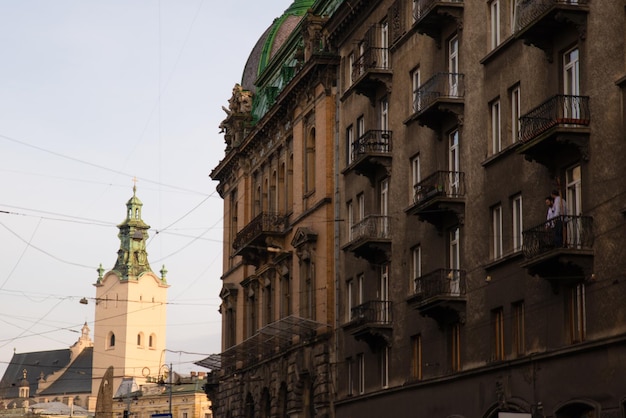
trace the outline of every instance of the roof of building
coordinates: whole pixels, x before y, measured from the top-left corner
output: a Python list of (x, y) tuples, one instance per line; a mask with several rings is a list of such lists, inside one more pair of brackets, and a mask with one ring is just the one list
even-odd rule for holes
[(89, 411), (77, 405), (69, 406), (61, 402), (46, 402), (44, 403), (39, 403), (33, 404), (29, 406), (29, 410), (35, 413), (43, 415), (56, 415), (79, 416), (86, 416), (90, 415)]
[(277, 18), (261, 36), (253, 48), (251, 52), (244, 68), (241, 85), (244, 89), (252, 92), (256, 92), (255, 82), (261, 74), (276, 53), (287, 40), (300, 21), (302, 17), (313, 4), (315, 0), (295, 0), (283, 14), (281, 17)]
[(91, 392), (92, 376), (93, 347), (86, 347), (77, 357), (63, 374), (46, 389), (40, 392), (41, 395), (48, 395), (69, 394)]

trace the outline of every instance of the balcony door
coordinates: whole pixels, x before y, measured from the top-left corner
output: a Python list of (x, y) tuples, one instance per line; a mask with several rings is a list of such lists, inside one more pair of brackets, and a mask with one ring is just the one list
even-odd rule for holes
[(460, 231), (459, 227), (455, 227), (449, 231), (449, 266), (450, 272), (447, 277), (449, 281), (449, 294), (453, 296), (460, 296), (460, 271), (459, 273), (460, 266)]
[(386, 21), (381, 24), (380, 36), (381, 58), (381, 68), (385, 69), (389, 69), (389, 56), (388, 52), (389, 38), (389, 33), (388, 22)]
[(580, 217), (582, 214), (581, 165), (577, 165), (566, 170), (566, 196), (567, 214), (576, 217), (571, 219), (567, 223), (567, 242), (577, 249), (581, 244), (581, 237), (582, 223)]
[(459, 70), (459, 61), (458, 56), (459, 52), (458, 47), (459, 47), (458, 36), (455, 36), (449, 40), (448, 45), (448, 52), (449, 92), (449, 96), (454, 97), (458, 96)]
[(449, 149), (448, 153), (449, 159), (448, 163), (449, 171), (449, 188), (445, 191), (448, 196), (456, 197), (460, 191), (460, 174), (459, 139), (459, 130), (455, 130), (449, 134)]
[(580, 119), (580, 102), (578, 98), (580, 95), (580, 80), (579, 57), (579, 48), (573, 48), (565, 53), (563, 56), (563, 83), (564, 81), (563, 91), (566, 96), (564, 103), (564, 117), (570, 119)]
[(381, 268), (379, 296), (379, 300), (381, 301), (381, 305), (379, 311), (378, 311), (380, 316), (376, 319), (383, 323), (388, 323), (390, 314), (387, 304), (388, 299), (389, 301), (389, 264), (384, 264)]
[(388, 212), (389, 200), (389, 179), (385, 177), (380, 183), (380, 228), (381, 238), (387, 238), (389, 235)]

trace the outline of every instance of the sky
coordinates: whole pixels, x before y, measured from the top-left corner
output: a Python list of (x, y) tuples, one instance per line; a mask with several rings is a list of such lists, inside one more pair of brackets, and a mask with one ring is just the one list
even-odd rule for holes
[[(138, 196), (143, 203), (142, 217), (149, 226), (148, 259), (156, 274), (164, 264), (168, 271), (168, 317), (166, 361), (179, 373), (202, 369), (192, 363), (220, 350), (221, 320), (218, 312), (222, 265), (222, 202), (209, 175), (224, 154), (224, 141), (218, 127), (225, 116), (222, 106), (227, 106), (234, 84), (240, 81), (246, 59), (260, 35), (289, 5), (291, 0), (0, 0), (0, 377), (14, 353), (68, 348), (77, 341), (85, 321), (93, 332), (95, 287), (100, 262), (106, 271), (113, 268), (119, 247), (117, 225), (125, 219), (125, 205), (131, 196), (135, 177)], [(87, 297), (88, 305), (79, 302)]]

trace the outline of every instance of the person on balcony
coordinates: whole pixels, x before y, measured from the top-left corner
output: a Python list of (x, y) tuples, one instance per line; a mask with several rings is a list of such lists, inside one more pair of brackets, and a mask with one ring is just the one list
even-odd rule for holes
[(555, 246), (560, 247), (564, 246), (566, 242), (565, 230), (563, 228), (567, 213), (565, 200), (561, 197), (560, 190), (554, 189), (551, 193), (551, 197), (553, 201), (554, 232), (554, 242)]

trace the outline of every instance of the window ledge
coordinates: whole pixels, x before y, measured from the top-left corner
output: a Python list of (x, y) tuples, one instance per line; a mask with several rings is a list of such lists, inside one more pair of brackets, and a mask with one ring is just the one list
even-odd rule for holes
[(521, 249), (506, 254), (495, 260), (493, 260), (484, 265), (484, 269), (488, 271), (502, 264), (505, 264), (522, 257), (523, 253)]
[(479, 61), (481, 65), (486, 65), (496, 57), (494, 56), (500, 55), (501, 52), (508, 48), (511, 44), (515, 42), (516, 38), (512, 35), (509, 35), (509, 37), (502, 41), (498, 46), (493, 49), (484, 57)]
[(482, 166), (485, 167), (490, 165), (496, 161), (512, 153), (519, 147), (521, 143), (519, 141), (509, 145), (505, 148), (499, 152), (490, 156), (481, 163)]

